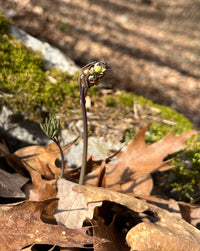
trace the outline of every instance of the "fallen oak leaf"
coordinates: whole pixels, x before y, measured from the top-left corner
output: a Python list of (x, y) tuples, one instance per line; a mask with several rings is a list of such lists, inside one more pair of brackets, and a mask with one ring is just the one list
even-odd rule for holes
[[(60, 168), (56, 167), (55, 163), (56, 159), (60, 156), (60, 152), (56, 144), (56, 143), (53, 142), (46, 146), (30, 146), (22, 148), (18, 150), (14, 153), (14, 156), (17, 156), (22, 161), (24, 165), (29, 171), (31, 167), (32, 169), (38, 171), (43, 177), (47, 179), (51, 179), (55, 178), (59, 176), (61, 172)], [(71, 146), (77, 142), (78, 138), (76, 138), (76, 139), (66, 145), (61, 147), (63, 152), (68, 151)]]
[[(165, 251), (165, 250), (184, 251), (189, 249), (189, 244), (191, 250), (200, 250), (200, 231), (182, 219), (173, 215), (173, 214), (152, 204), (149, 204), (143, 201), (127, 195), (103, 188), (89, 186), (85, 186), (77, 185), (72, 189), (78, 192), (83, 193), (87, 202), (87, 203), (105, 201), (110, 201), (124, 206), (135, 212), (142, 213), (148, 212), (150, 215), (154, 215), (154, 222), (143, 222), (138, 224), (132, 228), (129, 235), (129, 231), (126, 237), (132, 240), (127, 240), (132, 250), (160, 250)], [(136, 234), (137, 230), (141, 228), (141, 232), (147, 224), (148, 230), (144, 235), (137, 235), (138, 238), (132, 239), (132, 233)], [(161, 248), (160, 249), (156, 249), (158, 242), (156, 242), (154, 238), (157, 238), (157, 241), (159, 241), (158, 237), (162, 236), (163, 233), (165, 235), (165, 239), (163, 243), (163, 246), (159, 244)], [(147, 233), (147, 242), (151, 244), (151, 249), (146, 249), (145, 241), (146, 239), (146, 235)], [(145, 240), (144, 241), (144, 246), (140, 245), (140, 249), (137, 249), (137, 243), (141, 243), (141, 239)], [(174, 240), (173, 245), (173, 249), (171, 249), (171, 244), (170, 240)], [(151, 235), (152, 232), (158, 233), (159, 230), (159, 235)], [(168, 237), (168, 242), (166, 241)]]
[(41, 175), (36, 171), (35, 172), (34, 170), (30, 172), (31, 177), (32, 181), (32, 190), (34, 190), (34, 197), (27, 197), (31, 200), (41, 201), (44, 200), (52, 198), (55, 198), (57, 192), (56, 187), (56, 181), (55, 179), (49, 180), (42, 179)]
[(125, 193), (129, 193), (133, 192), (139, 194), (145, 195), (149, 195), (153, 187), (153, 181), (151, 175), (151, 173), (158, 169), (163, 163), (163, 159), (168, 155), (178, 151), (186, 147), (184, 144), (185, 140), (195, 133), (195, 131), (190, 131), (179, 136), (174, 136), (171, 132), (169, 134), (159, 141), (151, 145), (147, 145), (145, 141), (145, 133), (149, 126), (146, 126), (136, 134), (135, 138), (132, 141), (128, 146), (125, 152), (121, 153), (119, 158), (116, 164), (110, 164), (106, 166), (106, 187), (107, 187), (116, 191), (120, 191)]
[(105, 169), (106, 171), (105, 164), (105, 160), (103, 160), (101, 165), (100, 168), (98, 177), (96, 185), (98, 187), (105, 187), (106, 182), (105, 175)]
[(21, 189), (29, 180), (30, 179), (23, 176), (18, 173), (14, 173), (12, 174), (0, 169), (0, 195), (1, 197), (12, 198), (24, 198), (25, 196)]
[(51, 199), (44, 201), (39, 202), (31, 201), (25, 201), (21, 203), (0, 206), (0, 223), (1, 227), (0, 232), (0, 250), (4, 251), (16, 251), (20, 250), (24, 247), (35, 244), (42, 244), (57, 245), (61, 247), (84, 247), (84, 245), (96, 244), (101, 242), (101, 239), (92, 237), (87, 235), (86, 232), (88, 228), (74, 229), (68, 229), (64, 226), (52, 225), (43, 223), (40, 218), (42, 209), (57, 199)]

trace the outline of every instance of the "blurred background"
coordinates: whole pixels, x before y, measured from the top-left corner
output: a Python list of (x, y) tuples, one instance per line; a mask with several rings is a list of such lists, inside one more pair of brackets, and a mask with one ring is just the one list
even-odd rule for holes
[(30, 34), (60, 49), (77, 64), (81, 67), (91, 61), (96, 60), (104, 60), (109, 63), (111, 70), (104, 81), (106, 85), (112, 88), (120, 88), (148, 98), (157, 103), (167, 105), (182, 113), (192, 121), (196, 128), (200, 128), (200, 13), (200, 0), (194, 0), (79, 0), (0, 0), (0, 11), (11, 20), (12, 24), (24, 30)]

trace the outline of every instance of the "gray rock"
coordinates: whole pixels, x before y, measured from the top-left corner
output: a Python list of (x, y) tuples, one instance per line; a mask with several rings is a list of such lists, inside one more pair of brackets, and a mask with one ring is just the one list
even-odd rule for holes
[(18, 115), (16, 115), (10, 110), (7, 107), (3, 106), (0, 111), (0, 131), (7, 140), (9, 145), (11, 149), (16, 150), (17, 146), (19, 148), (28, 145), (44, 145), (49, 143), (50, 141), (46, 135), (43, 132), (38, 124), (32, 121), (30, 121), (24, 120), (22, 116)]
[[(93, 156), (97, 159), (103, 159), (111, 155), (110, 150), (118, 150), (121, 148), (122, 144), (119, 142), (116, 143), (110, 140), (107, 140), (107, 141), (102, 137), (98, 138), (94, 136), (92, 136), (88, 138), (88, 154)], [(77, 167), (81, 166), (82, 159), (83, 145), (83, 141), (81, 140), (80, 139), (79, 143), (73, 146), (66, 152), (65, 156), (68, 162), (69, 166), (73, 167)], [(115, 161), (115, 159), (112, 160)]]
[(58, 68), (64, 72), (68, 72), (69, 74), (73, 74), (81, 69), (71, 60), (71, 59), (67, 57), (58, 49), (53, 47), (49, 44), (45, 42), (43, 42), (30, 35), (24, 31), (16, 27), (12, 26), (11, 27), (11, 33), (15, 38), (23, 43), (28, 47), (36, 51), (39, 51), (42, 55), (45, 61), (45, 66), (48, 68)]

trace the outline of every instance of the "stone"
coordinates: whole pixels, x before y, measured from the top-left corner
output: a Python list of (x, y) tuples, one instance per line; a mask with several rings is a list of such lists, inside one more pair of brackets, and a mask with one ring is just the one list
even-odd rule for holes
[(50, 142), (49, 138), (45, 135), (38, 124), (32, 121), (25, 120), (22, 116), (23, 115), (17, 115), (15, 114), (5, 106), (2, 106), (1, 110), (0, 111), (0, 131), (2, 135), (1, 136), (6, 139), (6, 141), (8, 144), (11, 151), (14, 151), (22, 147), (29, 145), (44, 145), (49, 143)]
[(47, 42), (43, 42), (30, 35), (24, 31), (14, 26), (11, 26), (11, 33), (15, 38), (23, 43), (28, 47), (36, 51), (39, 51), (42, 55), (44, 59), (44, 63), (45, 67), (50, 68), (57, 68), (64, 72), (68, 72), (68, 73), (73, 75), (76, 72), (80, 71), (80, 69), (71, 59), (67, 57), (58, 49), (52, 46), (48, 43)]

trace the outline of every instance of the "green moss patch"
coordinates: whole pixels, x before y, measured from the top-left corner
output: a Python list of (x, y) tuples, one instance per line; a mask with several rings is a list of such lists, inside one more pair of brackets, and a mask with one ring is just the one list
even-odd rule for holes
[[(142, 108), (143, 112), (147, 114), (153, 110), (158, 111), (154, 118), (158, 118), (157, 119), (156, 123), (153, 119), (148, 122), (151, 124), (149, 131), (146, 136), (147, 143), (151, 143), (155, 142), (159, 140), (170, 132), (173, 132), (173, 134), (178, 135), (192, 129), (192, 123), (183, 115), (178, 113), (172, 109), (168, 107), (156, 104), (149, 100), (141, 96), (137, 96), (133, 93), (129, 92), (121, 92), (120, 94), (112, 96), (105, 96), (106, 101), (105, 102), (107, 106), (112, 107), (116, 107), (120, 106), (122, 107), (131, 108), (127, 112), (127, 114), (133, 112), (134, 106), (139, 104)], [(125, 132), (125, 139), (127, 140), (132, 139), (135, 134), (135, 128), (131, 128)]]
[(59, 70), (55, 69), (48, 70), (44, 70), (43, 63), (41, 55), (35, 53), (23, 45), (9, 34), (9, 22), (7, 21), (0, 14), (0, 55), (1, 59), (0, 64), (0, 91), (4, 94), (1, 102), (9, 106), (10, 108), (24, 113), (24, 115), (30, 118), (38, 119), (41, 114), (41, 110), (44, 109), (51, 113), (55, 113), (62, 108), (64, 112), (68, 112), (70, 108), (75, 108), (74, 102), (72, 102), (73, 98), (78, 98), (79, 92), (78, 93), (77, 74), (73, 76), (63, 73)]
[(172, 175), (168, 175), (168, 179), (166, 184), (166, 188), (171, 189), (169, 190), (174, 189), (175, 191), (179, 193), (179, 199), (182, 200), (187, 200), (191, 203), (199, 203), (200, 199), (200, 139), (200, 134), (196, 134), (194, 137), (190, 138), (187, 143), (190, 147), (186, 152), (182, 152), (178, 155), (179, 157), (174, 159), (174, 160), (170, 163), (176, 167), (169, 173)]

